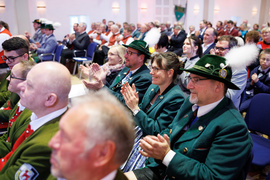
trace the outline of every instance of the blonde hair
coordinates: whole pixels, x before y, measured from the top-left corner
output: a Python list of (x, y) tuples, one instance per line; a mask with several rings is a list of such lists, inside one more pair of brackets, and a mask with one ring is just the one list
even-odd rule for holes
[(261, 33), (268, 32), (270, 32), (270, 27), (266, 27), (262, 29)]
[(112, 49), (113, 47), (116, 51), (121, 60), (120, 64), (121, 63), (122, 65), (125, 61), (125, 56), (124, 58), (126, 48), (124, 46), (120, 45), (115, 45), (110, 48)]

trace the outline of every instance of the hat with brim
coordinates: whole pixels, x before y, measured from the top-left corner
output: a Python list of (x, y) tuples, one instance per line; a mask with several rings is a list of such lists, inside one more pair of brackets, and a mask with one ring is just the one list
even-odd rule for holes
[(188, 69), (184, 69), (180, 68), (180, 70), (183, 70), (191, 73), (194, 74), (218, 81), (223, 82), (227, 87), (231, 89), (239, 90), (241, 89), (231, 82), (232, 72), (231, 68), (228, 66), (226, 66), (226, 59), (222, 57), (214, 55), (204, 55), (200, 60), (196, 62), (196, 63), (193, 67)]
[(39, 20), (40, 19), (36, 19), (31, 23), (34, 23), (41, 24)]
[(145, 41), (141, 40), (134, 40), (134, 41), (129, 44), (130, 45), (124, 45), (123, 43), (123, 46), (128, 48), (129, 47), (137, 50), (141, 53), (143, 54), (148, 58), (149, 58), (151, 54), (150, 55), (149, 48), (149, 47)]
[(45, 25), (44, 29), (55, 30), (52, 24), (45, 24)]

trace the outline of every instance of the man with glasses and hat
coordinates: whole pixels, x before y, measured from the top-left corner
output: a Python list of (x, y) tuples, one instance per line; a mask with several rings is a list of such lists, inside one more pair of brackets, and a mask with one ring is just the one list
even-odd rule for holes
[(232, 73), (231, 66), (225, 58), (214, 55), (204, 55), (191, 69), (181, 69), (190, 72), (189, 82), (187, 86), (191, 93), (189, 97), (187, 98), (178, 112), (169, 129), (165, 131), (157, 136), (146, 136), (139, 142), (142, 149), (141, 154), (149, 158), (145, 168), (133, 171), (126, 174), (130, 179), (204, 179), (245, 179), (248, 161), (252, 150), (252, 142), (245, 122), (241, 115), (237, 110), (231, 100), (225, 96), (227, 89), (239, 89), (236, 85), (231, 82)]
[(85, 81), (83, 81), (86, 87), (91, 90), (97, 90), (103, 88), (101, 87), (105, 87), (109, 89), (111, 93), (115, 95), (120, 101), (124, 103), (125, 101), (120, 91), (123, 83), (128, 82), (131, 86), (134, 82), (136, 89), (137, 92), (138, 90), (139, 101), (140, 103), (142, 99), (144, 94), (148, 88), (151, 83), (152, 79), (151, 74), (150, 76), (150, 71), (144, 63), (146, 62), (146, 61), (150, 56), (149, 48), (146, 42), (141, 40), (136, 40), (134, 41), (128, 45), (122, 45), (126, 47), (127, 47), (126, 53), (124, 57), (125, 57), (125, 65), (126, 67), (121, 70), (112, 83), (113, 84), (103, 84), (103, 80), (99, 78), (97, 72), (94, 76), (95, 81), (88, 82), (84, 80)]
[[(2, 47), (4, 51), (4, 56), (3, 54), (2, 58), (8, 66), (11, 71), (13, 67), (14, 66), (21, 61), (27, 61), (29, 57), (29, 47), (26, 41), (23, 39), (19, 37), (13, 37), (7, 40), (2, 43)], [(8, 85), (9, 83), (7, 79), (6, 78), (10, 75), (10, 71), (8, 71), (2, 80), (0, 84), (0, 106), (2, 107), (5, 102), (9, 99), (10, 99), (11, 93), (12, 92), (8, 91)]]

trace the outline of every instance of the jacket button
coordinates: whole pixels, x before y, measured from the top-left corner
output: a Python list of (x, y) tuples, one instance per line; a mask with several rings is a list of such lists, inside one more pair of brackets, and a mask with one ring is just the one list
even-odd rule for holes
[(163, 99), (163, 96), (161, 96), (160, 99)]
[(203, 130), (203, 126), (199, 126), (198, 129), (199, 131)]
[(6, 160), (2, 159), (0, 160), (3, 162)]
[(188, 149), (186, 146), (183, 150), (184, 153), (187, 153)]
[(154, 89), (151, 89), (151, 91), (154, 91)]
[(173, 176), (170, 178), (175, 179), (175, 177)]

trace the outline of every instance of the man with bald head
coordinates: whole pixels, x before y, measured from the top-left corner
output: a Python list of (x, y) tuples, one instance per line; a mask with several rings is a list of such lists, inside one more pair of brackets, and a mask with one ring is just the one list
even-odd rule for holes
[[(51, 170), (52, 175), (59, 178), (65, 178), (71, 180), (75, 179), (86, 180), (98, 180), (102, 179), (121, 180), (128, 180), (119, 169), (120, 165), (124, 163), (128, 156), (134, 142), (134, 128), (131, 115), (121, 103), (112, 95), (108, 92), (103, 90), (85, 96), (80, 98), (70, 110), (61, 118), (59, 130), (49, 143), (49, 145), (52, 149), (52, 152), (50, 161), (52, 165)], [(51, 177), (48, 179), (56, 179)]]
[[(2, 157), (0, 161), (0, 179), (26, 179), (46, 179), (50, 173), (50, 163), (49, 161), (51, 150), (48, 146), (48, 142), (57, 131), (60, 118), (67, 110), (68, 101), (68, 97), (71, 87), (71, 83), (70, 74), (66, 67), (56, 62), (43, 62), (33, 67), (28, 74), (26, 80), (18, 85), (20, 89), (20, 102), (23, 106), (32, 111), (30, 123), (25, 123), (19, 126), (17, 125), (20, 121), (15, 121), (10, 131), (10, 132), (14, 132), (9, 135), (9, 142), (1, 142), (0, 147), (0, 157)], [(16, 131), (12, 131), (13, 128), (17, 128)], [(18, 133), (21, 134), (18, 139)]]

